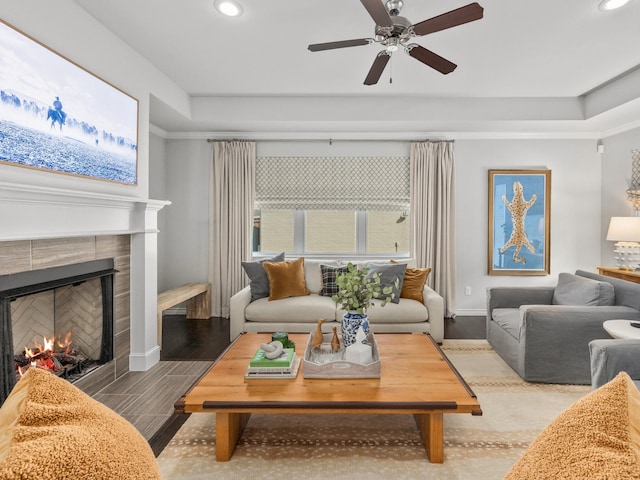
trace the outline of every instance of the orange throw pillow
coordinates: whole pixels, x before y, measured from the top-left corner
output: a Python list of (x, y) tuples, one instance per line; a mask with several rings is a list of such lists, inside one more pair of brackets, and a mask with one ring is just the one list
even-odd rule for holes
[[(406, 267), (404, 281), (400, 295), (400, 298), (405, 298), (419, 301), (419, 302), (423, 303), (423, 290), (428, 276), (431, 271), (431, 268), (416, 268), (408, 266)], [(400, 263), (393, 260), (389, 263)]]
[(263, 265), (269, 280), (270, 289), (269, 296), (269, 301), (291, 297), (309, 295), (310, 293), (306, 286), (304, 272), (304, 257), (294, 260), (274, 263), (270, 262), (264, 262)]

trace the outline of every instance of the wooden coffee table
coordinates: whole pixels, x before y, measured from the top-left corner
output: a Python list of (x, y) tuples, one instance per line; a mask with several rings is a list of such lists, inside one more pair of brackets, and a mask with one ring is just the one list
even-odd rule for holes
[[(296, 379), (251, 379), (245, 380), (244, 376), (250, 359), (260, 344), (271, 340), (270, 334), (242, 334), (227, 350), (203, 377), (176, 404), (176, 411), (185, 413), (204, 412), (216, 414), (216, 460), (229, 461), (251, 413), (332, 414), (414, 414), (429, 460), (433, 463), (442, 463), (444, 458), (443, 414), (448, 413), (468, 413), (481, 416), (481, 407), (474, 393), (428, 334), (376, 334), (381, 363), (381, 377), (372, 379), (303, 379), (302, 364)], [(301, 361), (309, 334), (291, 334), (289, 338), (296, 343), (296, 353)]]

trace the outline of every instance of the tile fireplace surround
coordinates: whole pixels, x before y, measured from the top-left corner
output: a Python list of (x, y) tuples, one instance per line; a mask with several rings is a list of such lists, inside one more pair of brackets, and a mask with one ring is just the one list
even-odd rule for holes
[(0, 242), (0, 275), (10, 274), (84, 262), (92, 260), (112, 258), (117, 271), (114, 284), (114, 320), (115, 326), (114, 359), (98, 368), (90, 374), (78, 380), (75, 384), (89, 395), (93, 395), (112, 382), (129, 371), (130, 337), (130, 253), (131, 235), (105, 235), (97, 236), (34, 240), (24, 240)]
[(172, 202), (147, 198), (143, 184), (131, 189), (72, 178), (56, 178), (52, 175), (37, 175), (6, 167), (7, 176), (0, 181), (0, 275), (22, 272), (107, 258), (114, 258), (114, 269), (121, 271), (115, 277), (115, 359), (101, 367), (105, 377), (91, 373), (77, 382), (78, 386), (90, 394), (129, 371), (147, 371), (160, 361), (160, 348), (157, 344), (157, 296), (158, 212)]

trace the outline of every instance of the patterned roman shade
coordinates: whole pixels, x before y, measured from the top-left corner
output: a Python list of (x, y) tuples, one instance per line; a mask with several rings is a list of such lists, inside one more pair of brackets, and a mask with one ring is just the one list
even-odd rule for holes
[(410, 175), (409, 158), (397, 157), (257, 157), (256, 162), (256, 208), (263, 209), (342, 210), (408, 210), (410, 202)]

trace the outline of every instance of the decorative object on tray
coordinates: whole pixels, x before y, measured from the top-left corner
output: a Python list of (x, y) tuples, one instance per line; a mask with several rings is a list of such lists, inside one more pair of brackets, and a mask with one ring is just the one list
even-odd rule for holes
[(317, 326), (315, 331), (313, 334), (311, 341), (311, 345), (314, 346), (320, 346), (323, 342), (323, 333), (321, 327), (325, 320), (326, 319), (319, 319), (317, 323)]
[(356, 334), (359, 329), (362, 328), (368, 331), (369, 327), (368, 318), (366, 314), (351, 312), (344, 312), (342, 319), (342, 342), (345, 347), (352, 345), (356, 340)]
[(366, 365), (372, 361), (372, 347), (366, 343), (366, 336), (361, 325), (356, 334), (356, 339), (354, 343), (346, 348), (345, 359), (350, 362)]
[(337, 327), (333, 326), (333, 336), (331, 342), (331, 350), (335, 352), (336, 350), (337, 352), (340, 348), (340, 342), (337, 333)]
[(377, 344), (372, 331), (365, 335), (363, 330), (367, 342), (365, 346), (369, 346), (371, 350), (371, 354), (370, 363), (366, 364), (355, 363), (346, 359), (346, 351), (348, 347), (341, 346), (337, 351), (333, 351), (331, 345), (332, 333), (324, 334), (324, 341), (320, 346), (312, 347), (311, 342), (314, 334), (310, 334), (303, 358), (304, 367), (303, 372), (304, 378), (324, 378), (328, 379), (351, 378), (380, 378), (380, 359)]
[(355, 340), (355, 335), (358, 328), (366, 319), (366, 309), (374, 304), (374, 299), (380, 300), (381, 307), (395, 298), (394, 287), (398, 288), (397, 279), (394, 286), (383, 286), (381, 280), (381, 273), (375, 272), (370, 274), (370, 269), (367, 265), (358, 269), (353, 263), (348, 263), (347, 272), (338, 275), (336, 282), (338, 289), (338, 293), (332, 296), (332, 300), (339, 304), (340, 308), (346, 311), (342, 320), (342, 343), (345, 347), (351, 345)]

